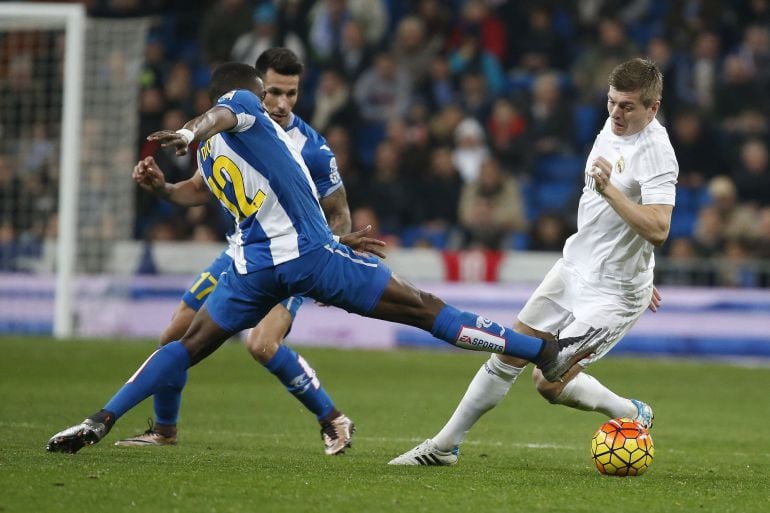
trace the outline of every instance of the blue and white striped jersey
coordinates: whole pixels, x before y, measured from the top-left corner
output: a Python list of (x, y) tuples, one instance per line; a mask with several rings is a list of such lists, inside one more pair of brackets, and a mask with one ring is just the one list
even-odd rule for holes
[(295, 143), (300, 150), (302, 157), (310, 172), (319, 194), (319, 198), (325, 198), (341, 187), (343, 183), (337, 165), (335, 156), (326, 142), (325, 138), (298, 116), (292, 114), (290, 123), (286, 129), (286, 133)]
[(201, 143), (197, 153), (199, 169), (206, 183), (226, 211), (233, 217), (235, 228), (229, 238), (235, 266), (238, 272), (243, 274), (274, 266), (296, 258), (331, 241), (333, 236), (325, 221), (318, 199), (318, 191), (296, 144), (283, 129), (268, 116), (257, 96), (247, 90), (235, 90), (221, 97), (217, 104), (231, 110), (237, 117), (238, 123), (231, 131), (218, 134)]

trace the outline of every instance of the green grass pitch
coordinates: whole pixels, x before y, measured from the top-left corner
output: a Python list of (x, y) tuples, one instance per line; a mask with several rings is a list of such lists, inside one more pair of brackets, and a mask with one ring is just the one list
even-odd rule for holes
[(144, 430), (152, 406), (148, 400), (123, 417), (104, 441), (75, 455), (45, 453), (44, 444), (51, 435), (100, 408), (153, 348), (153, 342), (55, 341), (30, 338), (2, 338), (0, 346), (0, 512), (336, 512), (590, 512), (629, 511), (652, 512), (769, 512), (770, 504), (770, 367), (749, 368), (679, 360), (607, 358), (593, 366), (591, 373), (621, 394), (649, 401), (655, 408), (655, 461), (647, 474), (637, 478), (602, 477), (594, 468), (589, 454), (591, 436), (603, 421), (603, 416), (549, 405), (538, 397), (526, 372), (501, 405), (482, 419), (462, 448), (459, 464), (453, 467), (388, 467), (386, 461), (435, 433), (451, 413), (486, 354), (458, 352), (302, 350), (338, 404), (359, 425), (352, 449), (341, 457), (324, 457), (316, 421), (236, 343), (229, 343), (191, 372), (183, 402), (179, 446), (158, 448), (114, 447), (112, 441)]

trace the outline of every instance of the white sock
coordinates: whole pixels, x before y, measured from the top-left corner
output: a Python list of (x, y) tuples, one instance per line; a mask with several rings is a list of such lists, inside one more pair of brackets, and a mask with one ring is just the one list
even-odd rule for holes
[(438, 434), (432, 439), (439, 450), (448, 451), (462, 443), (470, 429), (482, 415), (497, 405), (505, 396), (523, 369), (506, 364), (493, 354), (481, 367), (471, 382), (466, 392), (452, 416)]
[(637, 413), (636, 406), (628, 399), (619, 396), (603, 385), (595, 378), (582, 371), (565, 385), (561, 393), (553, 403), (560, 404), (586, 411), (598, 411), (605, 414), (610, 418), (627, 417), (634, 418)]

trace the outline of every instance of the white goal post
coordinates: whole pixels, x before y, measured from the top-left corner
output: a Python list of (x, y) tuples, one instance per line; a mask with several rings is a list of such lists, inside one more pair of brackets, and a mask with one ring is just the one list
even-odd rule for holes
[(62, 122), (60, 152), (60, 175), (58, 233), (56, 254), (57, 265), (53, 330), (57, 338), (71, 337), (73, 333), (73, 298), (75, 267), (75, 260), (77, 252), (77, 205), (82, 109), (82, 86), (86, 13), (82, 4), (25, 3), (1, 3), (0, 8), (0, 19), (3, 27), (22, 28), (63, 28), (65, 35), (63, 82)]
[(83, 4), (27, 3), (0, 3), (0, 333), (55, 335), (58, 339), (82, 335), (83, 321), (101, 318), (105, 298), (93, 289), (101, 278), (110, 277), (110, 263), (116, 246), (134, 235), (135, 186), (129, 175), (138, 155), (141, 79), (150, 18), (98, 18), (87, 16)]

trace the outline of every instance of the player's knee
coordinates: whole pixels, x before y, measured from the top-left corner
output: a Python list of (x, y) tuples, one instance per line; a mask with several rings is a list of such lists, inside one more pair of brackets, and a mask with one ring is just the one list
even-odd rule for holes
[(269, 331), (262, 329), (259, 325), (251, 330), (245, 344), (246, 348), (253, 358), (264, 365), (270, 360), (277, 350), (280, 343), (280, 339), (270, 335)]
[(540, 370), (536, 368), (533, 370), (532, 377), (535, 386), (539, 394), (551, 404), (556, 404), (563, 387), (561, 383), (558, 382), (554, 383), (550, 382), (545, 378)]

